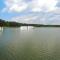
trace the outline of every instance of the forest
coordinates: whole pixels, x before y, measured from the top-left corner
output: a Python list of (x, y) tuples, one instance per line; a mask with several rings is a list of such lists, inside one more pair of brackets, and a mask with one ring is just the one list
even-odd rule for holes
[(50, 25), (38, 24), (33, 24), (21, 23), (13, 21), (7, 21), (0, 19), (0, 27), (18, 27), (23, 26), (27, 26), (40, 27), (60, 27), (60, 25)]

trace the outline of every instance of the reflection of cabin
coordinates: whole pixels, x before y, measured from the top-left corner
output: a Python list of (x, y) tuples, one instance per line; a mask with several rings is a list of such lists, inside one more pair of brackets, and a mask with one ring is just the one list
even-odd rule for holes
[(32, 26), (21, 26), (20, 29), (23, 30), (30, 30), (34, 27)]
[(3, 31), (3, 27), (0, 27), (0, 31)]

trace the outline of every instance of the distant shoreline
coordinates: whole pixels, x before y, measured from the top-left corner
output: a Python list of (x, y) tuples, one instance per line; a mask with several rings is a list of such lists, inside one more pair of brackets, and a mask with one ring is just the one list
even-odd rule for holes
[(27, 26), (39, 27), (60, 27), (60, 25), (46, 25), (34, 24), (28, 24), (18, 23), (20, 24), (17, 23), (16, 25), (12, 24), (14, 25), (9, 24), (11, 25), (3, 25), (1, 26), (0, 24), (0, 27), (16, 27)]
[(0, 19), (0, 27), (16, 27), (27, 26), (40, 27), (60, 27), (60, 25), (50, 25), (38, 24), (33, 24), (21, 23), (16, 22), (12, 21), (14, 22), (7, 21)]

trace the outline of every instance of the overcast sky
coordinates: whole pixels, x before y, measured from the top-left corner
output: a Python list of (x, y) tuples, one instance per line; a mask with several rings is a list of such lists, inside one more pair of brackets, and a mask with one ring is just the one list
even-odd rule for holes
[(16, 21), (26, 23), (35, 23), (48, 24), (60, 24), (60, 0), (0, 0), (0, 18), (3, 19), (12, 21)]

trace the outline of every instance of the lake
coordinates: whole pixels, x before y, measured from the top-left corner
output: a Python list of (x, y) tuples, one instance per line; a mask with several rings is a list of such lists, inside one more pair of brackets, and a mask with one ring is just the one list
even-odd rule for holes
[(3, 29), (0, 29), (0, 60), (60, 60), (60, 28), (58, 27), (25, 27), (15, 28), (11, 28), (3, 27)]

